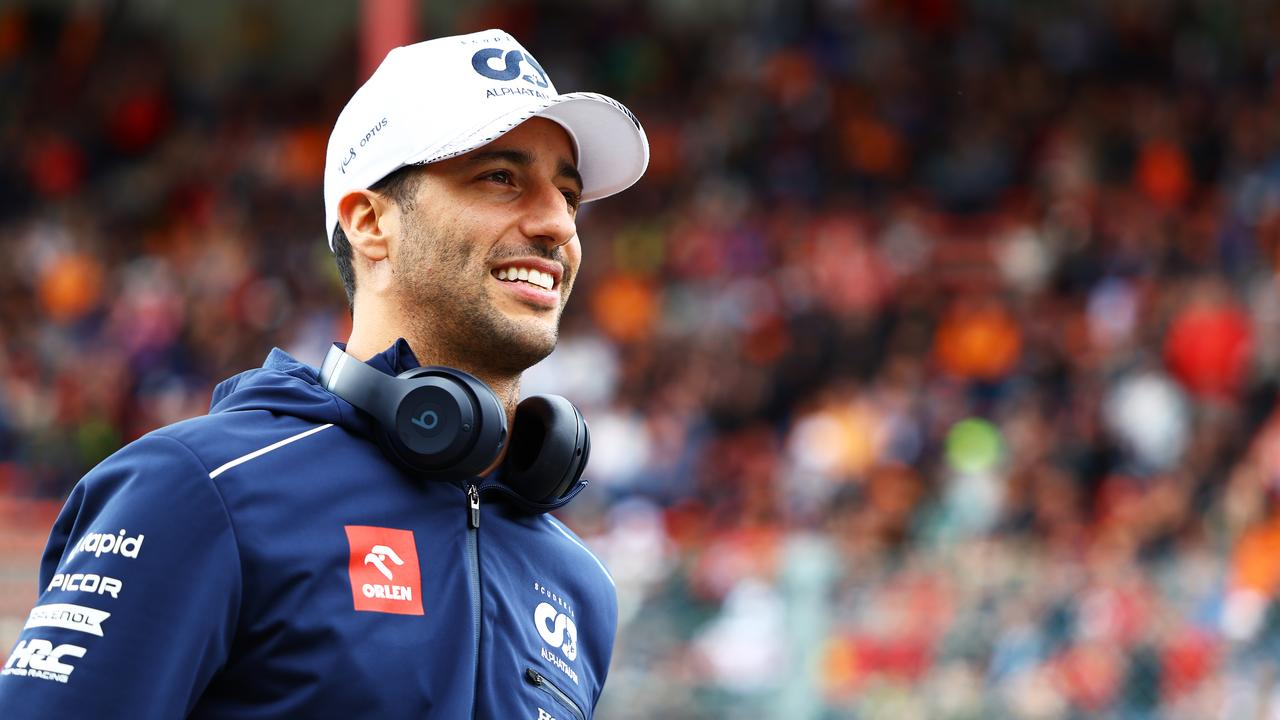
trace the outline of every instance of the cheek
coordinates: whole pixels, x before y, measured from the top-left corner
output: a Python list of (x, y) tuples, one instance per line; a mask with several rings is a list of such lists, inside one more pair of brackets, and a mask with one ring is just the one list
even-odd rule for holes
[(456, 274), (469, 266), (483, 263), (483, 258), (477, 258), (476, 232), (476, 228), (454, 214), (442, 212), (437, 216), (421, 220), (414, 237), (416, 256), (419, 267)]
[(579, 238), (576, 236), (564, 247), (565, 253), (565, 260), (567, 265), (575, 276), (582, 260), (583, 249)]
[(577, 245), (576, 239), (570, 246), (566, 246), (563, 258), (567, 269), (564, 280), (561, 286), (561, 291), (566, 301), (575, 284), (581, 261), (581, 249)]

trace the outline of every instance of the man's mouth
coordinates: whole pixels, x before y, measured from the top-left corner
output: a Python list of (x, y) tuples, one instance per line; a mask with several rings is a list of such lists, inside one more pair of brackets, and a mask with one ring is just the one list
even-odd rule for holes
[(494, 270), (490, 273), (499, 280), (514, 283), (526, 283), (545, 290), (553, 290), (556, 285), (556, 278), (551, 274), (533, 268), (516, 266), (510, 266)]

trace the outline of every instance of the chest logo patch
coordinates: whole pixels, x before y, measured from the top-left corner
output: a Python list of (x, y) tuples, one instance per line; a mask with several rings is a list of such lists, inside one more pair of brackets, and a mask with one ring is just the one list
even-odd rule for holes
[(347, 525), (345, 529), (350, 549), (349, 574), (355, 610), (410, 615), (423, 615), (420, 570), (413, 531), (380, 527)]

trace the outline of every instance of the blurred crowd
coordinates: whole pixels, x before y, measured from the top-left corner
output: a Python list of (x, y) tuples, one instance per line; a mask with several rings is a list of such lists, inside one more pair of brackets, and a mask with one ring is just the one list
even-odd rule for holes
[[(579, 219), (585, 261), (556, 353), (527, 373), (525, 391), (564, 393), (582, 407), (593, 431), (592, 485), (563, 516), (605, 559), (618, 582), (622, 627), (600, 718), (1115, 718), (1125, 720), (1280, 717), (1280, 414), (1275, 411), (1280, 345), (1280, 5), (1264, 0), (1092, 0), (1067, 4), (1018, 0), (819, 0), (755, 3), (597, 0), (477, 5), (424, 28), (429, 36), (503, 26), (538, 56), (562, 90), (596, 89), (625, 101), (645, 123), (654, 153), (647, 178), (623, 197), (586, 206)], [(220, 39), (236, 48), (227, 63), (191, 62), (157, 20), (139, 21), (119, 5), (80, 3), (72, 10), (0, 9), (0, 249), (0, 494), (61, 499), (83, 472), (125, 442), (160, 425), (205, 412), (213, 383), (259, 362), (275, 344), (314, 364), (350, 322), (322, 229), (321, 173), (328, 130), (358, 78), (356, 35), (342, 37), (301, 71), (272, 64), (269, 49), (295, 29), (246, 2)]]

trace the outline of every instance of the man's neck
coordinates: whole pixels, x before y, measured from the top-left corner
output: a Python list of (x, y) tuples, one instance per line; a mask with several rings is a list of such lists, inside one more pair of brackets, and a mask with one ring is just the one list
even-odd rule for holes
[[(454, 368), (470, 373), (486, 384), (496, 395), (506, 411), (508, 428), (512, 427), (520, 392), (520, 373), (496, 372), (474, 366), (467, 358), (453, 357), (437, 348), (430, 347), (429, 343), (417, 338), (405, 338), (421, 366), (436, 365)], [(363, 363), (375, 355), (384, 351), (402, 336), (388, 329), (370, 330), (368, 326), (355, 323), (345, 351)]]

